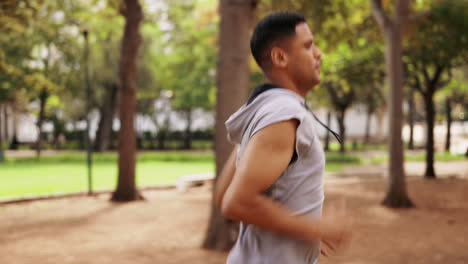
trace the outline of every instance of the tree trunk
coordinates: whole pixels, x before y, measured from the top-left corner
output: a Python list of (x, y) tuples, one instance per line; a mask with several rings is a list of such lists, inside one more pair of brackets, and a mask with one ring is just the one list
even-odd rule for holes
[(446, 105), (446, 112), (447, 128), (445, 146), (445, 150), (446, 152), (450, 152), (451, 142), (451, 131), (452, 117), (451, 113), (452, 111), (452, 107), (450, 98), (447, 98), (445, 103)]
[(5, 144), (7, 144), (8, 146), (9, 140), (9, 135), (8, 112), (8, 106), (6, 103), (3, 108), (3, 113), (4, 119), (3, 117), (4, 123), (4, 132)]
[[(166, 142), (170, 129), (170, 112), (167, 112), (164, 120), (159, 128), (156, 136), (157, 138), (158, 143), (158, 147), (157, 148), (161, 150), (165, 150), (166, 148)], [(153, 117), (154, 123), (157, 124), (157, 118), (155, 117)]]
[(340, 145), (340, 151), (341, 153), (345, 153), (346, 151), (346, 134), (345, 121), (345, 117), (346, 109), (344, 109), (337, 113), (337, 120), (339, 127), (339, 129), (340, 137), (342, 141)]
[[(239, 107), (244, 103), (248, 96), (250, 72), (249, 71), (249, 40), (250, 30), (258, 0), (241, 0), (237, 1), (221, 0), (220, 5), (220, 20), (219, 50), (217, 70), (217, 94), (215, 136), (216, 175), (219, 175), (233, 148), (226, 138), (226, 129), (224, 124), (228, 117)], [(209, 249), (226, 250), (231, 248), (235, 241), (235, 236), (231, 234), (237, 231), (233, 228), (238, 226), (223, 218), (212, 202), (212, 207), (210, 219), (206, 236), (202, 247)]]
[(427, 130), (426, 154), (426, 169), (424, 177), (427, 179), (435, 179), (436, 177), (434, 166), (434, 130), (435, 112), (433, 98), (433, 93), (429, 92), (424, 96), (426, 114)]
[(401, 135), (403, 115), (402, 106), (403, 80), (402, 45), (402, 29), (407, 19), (409, 7), (409, 2), (406, 0), (397, 0), (394, 16), (388, 16), (384, 11), (381, 0), (370, 0), (372, 7), (374, 16), (379, 24), (385, 39), (385, 56), (386, 68), (389, 84), (388, 105), (389, 109), (389, 123), (390, 136), (389, 143), (389, 183), (386, 197), (382, 203), (386, 206), (396, 208), (412, 207), (413, 205), (407, 194), (403, 159), (404, 155), (403, 150), (403, 144)]
[(408, 149), (413, 150), (414, 148), (414, 87), (410, 85), (410, 89), (408, 99), (409, 112), (408, 115), (408, 121), (410, 132), (409, 136)]
[(158, 147), (156, 147), (160, 150), (164, 150), (166, 149), (165, 142), (166, 138), (165, 140), (165, 135), (160, 135), (162, 136), (158, 137)]
[[(325, 145), (324, 149), (325, 151), (329, 151), (330, 149), (330, 145), (329, 147), (330, 141), (330, 134), (327, 130), (325, 137)], [(329, 110), (327, 113), (327, 127), (329, 127), (330, 129), (331, 123), (331, 113)]]
[(116, 107), (117, 102), (118, 86), (116, 83), (107, 83), (106, 86), (106, 94), (103, 105), (100, 110), (100, 119), (97, 132), (96, 131), (95, 150), (101, 152), (109, 150), (110, 145), (111, 141), (112, 131), (113, 124)]
[(365, 131), (365, 135), (364, 142), (365, 144), (369, 144), (370, 140), (370, 127), (371, 119), (373, 111), (371, 106), (368, 106), (367, 109), (366, 122)]
[[(54, 148), (55, 150), (59, 150), (61, 146), (60, 147), (60, 142), (59, 138), (62, 131), (60, 131), (59, 126), (60, 126), (59, 122), (61, 121), (57, 120), (54, 120), (53, 141)], [(53, 117), (56, 118), (58, 117)]]
[(121, 11), (125, 18), (125, 24), (124, 33), (122, 38), (120, 64), (119, 62), (120, 92), (120, 119), (121, 125), (119, 135), (119, 144), (118, 148), (119, 154), (118, 165), (119, 167), (117, 188), (112, 197), (112, 201), (131, 201), (143, 198), (136, 188), (135, 177), (136, 155), (136, 141), (134, 124), (136, 109), (136, 64), (138, 52), (141, 42), (141, 37), (139, 31), (139, 27), (143, 17), (141, 5), (138, 0), (124, 0), (124, 6)]
[(13, 125), (13, 135), (11, 143), (9, 146), (9, 149), (13, 150), (17, 150), (19, 144), (17, 134), (18, 128), (17, 130), (18, 124), (18, 118), (16, 109), (14, 104), (12, 109)]
[(385, 138), (384, 133), (384, 120), (385, 114), (386, 112), (384, 107), (378, 107), (375, 113), (376, 115), (376, 129), (375, 138), (379, 141), (383, 140)]
[(192, 109), (189, 109), (185, 111), (185, 112), (187, 124), (185, 132), (184, 141), (184, 149), (190, 150), (191, 148), (192, 150), (192, 134), (191, 130), (192, 124)]
[[(1, 114), (0, 116), (0, 163), (4, 161), (5, 157), (4, 156), (3, 143), (2, 126), (3, 120), (2, 122)], [(2, 104), (0, 104), (0, 114), (2, 109)]]
[[(3, 122), (4, 124), (2, 116), (0, 114), (0, 152), (3, 148)], [(2, 105), (4, 104), (0, 104), (0, 113), (1, 113), (4, 106)]]
[(157, 135), (158, 145), (158, 149), (163, 150), (167, 149), (166, 148), (166, 141), (168, 130), (164, 130), (162, 131), (160, 130)]
[(49, 92), (48, 94), (47, 88), (42, 88), (39, 95), (40, 105), (40, 109), (37, 124), (38, 133), (38, 137), (36, 143), (36, 157), (39, 158), (41, 153), (42, 145), (43, 134), (43, 130), (42, 128), (45, 117), (45, 109), (48, 97), (49, 97)]

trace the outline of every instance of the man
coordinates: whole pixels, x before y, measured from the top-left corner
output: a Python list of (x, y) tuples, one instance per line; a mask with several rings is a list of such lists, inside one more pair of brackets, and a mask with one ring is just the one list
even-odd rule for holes
[(230, 141), (238, 145), (231, 155), (223, 170), (215, 187), (215, 202), (221, 209), (224, 216), (241, 222), (240, 230), (237, 241), (227, 259), (227, 264), (283, 264), (316, 263), (320, 253), (320, 240), (326, 247), (328, 252), (335, 251), (350, 239), (349, 219), (345, 214), (322, 217), (323, 193), (323, 176), (325, 161), (323, 149), (315, 129), (313, 117), (305, 105), (305, 95), (320, 82), (320, 66), (321, 52), (315, 44), (314, 38), (302, 15), (289, 12), (280, 12), (269, 15), (258, 23), (251, 38), (251, 50), (255, 59), (271, 83), (256, 88), (246, 104), (230, 117), (226, 124)]

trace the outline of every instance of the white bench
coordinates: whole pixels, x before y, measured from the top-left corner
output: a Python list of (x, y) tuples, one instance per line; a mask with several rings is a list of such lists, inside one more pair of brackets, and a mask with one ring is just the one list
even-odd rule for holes
[(202, 185), (206, 182), (211, 181), (213, 181), (215, 177), (214, 173), (210, 172), (209, 173), (205, 173), (188, 175), (183, 176), (179, 178), (176, 182), (176, 189), (181, 192), (184, 192), (190, 187)]

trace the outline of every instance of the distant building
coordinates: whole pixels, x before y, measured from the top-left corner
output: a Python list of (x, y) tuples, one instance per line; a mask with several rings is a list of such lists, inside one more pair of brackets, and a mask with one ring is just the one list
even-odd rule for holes
[[(22, 143), (32, 143), (36, 141), (37, 137), (36, 116), (32, 114), (17, 114), (14, 118), (11, 109), (7, 110), (8, 116), (7, 120), (8, 128), (8, 140), (11, 141), (16, 127), (17, 140)], [(345, 121), (347, 142), (360, 141), (365, 136), (366, 118), (366, 113), (364, 107), (357, 105), (347, 111)], [(454, 122), (452, 125), (452, 152), (457, 153), (464, 153), (468, 147), (468, 122)], [(197, 109), (193, 111), (192, 121), (192, 130), (202, 130), (213, 129), (215, 120), (213, 112), (205, 111), (202, 109)], [(374, 113), (371, 118), (370, 123), (370, 137), (385, 139), (388, 135), (388, 119), (387, 114), (383, 114), (379, 121)], [(184, 131), (186, 127), (186, 121), (181, 113), (174, 111), (170, 111), (157, 116), (156, 117), (159, 123), (170, 112), (170, 130), (175, 131)], [(157, 133), (157, 128), (152, 119), (148, 116), (138, 114), (136, 118), (135, 126), (138, 133), (148, 132)], [(445, 141), (446, 128), (445, 123), (437, 123), (435, 129), (435, 136), (436, 148), (441, 149)], [(414, 128), (414, 140), (416, 145), (423, 146), (425, 141), (425, 125), (422, 123), (417, 123)], [(93, 139), (97, 129), (99, 118), (99, 114), (96, 110), (91, 113), (91, 130), (90, 135)], [(70, 123), (66, 125), (66, 130), (83, 130), (87, 127), (83, 120), (74, 124)], [(326, 124), (326, 117), (327, 113), (326, 109), (318, 109), (313, 111), (321, 121)], [(53, 131), (53, 126), (51, 122), (45, 122), (43, 128), (45, 132), (51, 134)], [(334, 115), (332, 117), (330, 128), (338, 133), (338, 124)], [(409, 127), (405, 124), (402, 135), (406, 142), (409, 138)], [(322, 138), (326, 135), (327, 131), (318, 124), (317, 125), (318, 133)], [(4, 125), (6, 120), (2, 114), (1, 123), (2, 131), (1, 136), (5, 141)], [(112, 128), (117, 131), (121, 125), (116, 117)]]

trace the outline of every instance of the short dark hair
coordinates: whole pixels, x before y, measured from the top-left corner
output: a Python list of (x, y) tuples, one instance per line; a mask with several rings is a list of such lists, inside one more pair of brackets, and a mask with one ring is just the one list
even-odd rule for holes
[(298, 24), (306, 22), (305, 18), (301, 15), (297, 13), (288, 11), (283, 11), (270, 14), (259, 21), (255, 28), (250, 41), (250, 46), (252, 54), (258, 65), (263, 68), (270, 62), (270, 52), (274, 45), (278, 43), (278, 42), (295, 35), (296, 31), (295, 30)]

